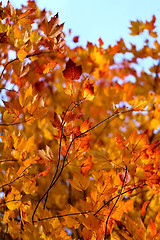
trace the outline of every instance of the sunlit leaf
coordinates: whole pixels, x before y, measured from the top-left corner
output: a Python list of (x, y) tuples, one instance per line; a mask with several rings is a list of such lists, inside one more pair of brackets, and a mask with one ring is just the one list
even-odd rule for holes
[(90, 101), (94, 99), (94, 88), (93, 84), (92, 84), (88, 82), (88, 83), (85, 84), (84, 89), (84, 94), (83, 94), (85, 99)]
[(23, 49), (26, 47), (24, 47), (18, 51), (17, 54), (18, 57), (21, 62), (25, 62), (25, 60), (24, 60), (28, 53)]

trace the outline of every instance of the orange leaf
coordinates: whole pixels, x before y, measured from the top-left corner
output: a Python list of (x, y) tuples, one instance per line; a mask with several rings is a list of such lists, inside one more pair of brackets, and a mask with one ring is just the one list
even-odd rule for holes
[[(152, 237), (156, 237), (155, 236), (157, 233), (155, 222), (154, 224), (151, 218), (150, 221), (150, 222), (147, 228), (148, 232), (150, 232), (150, 233)], [(154, 239), (155, 239), (156, 238), (154, 238)]]
[(72, 186), (74, 188), (79, 191), (83, 191), (82, 192), (84, 191), (89, 187), (90, 181), (88, 177), (81, 174), (74, 173), (76, 174), (73, 175), (73, 179), (72, 180), (70, 179), (68, 180)]
[(88, 171), (92, 168), (93, 162), (91, 162), (91, 156), (89, 157), (84, 161), (82, 162), (81, 169), (81, 173), (84, 175), (88, 175)]
[(85, 132), (86, 131), (90, 128), (91, 124), (89, 121), (89, 118), (88, 118), (81, 124), (80, 129), (81, 133)]
[(77, 66), (76, 65), (70, 58), (69, 60), (66, 64), (66, 67), (64, 71), (63, 72), (63, 76), (68, 80), (78, 80), (80, 77), (82, 73), (82, 67), (81, 65)]
[(67, 81), (65, 84), (66, 86), (65, 90), (64, 90), (67, 95), (71, 96), (76, 95), (76, 88), (74, 82)]
[(51, 168), (52, 165), (50, 165), (46, 170), (38, 174), (38, 177), (45, 176), (50, 172)]
[(125, 142), (124, 144), (125, 140), (120, 134), (116, 134), (116, 143), (117, 143), (119, 148), (125, 148)]
[(26, 47), (24, 47), (18, 51), (17, 54), (18, 57), (21, 62), (25, 62), (24, 58), (26, 57), (28, 53), (23, 49)]
[(57, 63), (58, 62), (54, 61), (52, 62), (47, 63), (49, 64), (45, 64), (45, 69), (43, 71), (44, 74), (48, 73), (48, 71), (49, 73), (51, 69), (52, 71), (55, 67)]
[(141, 214), (142, 216), (146, 211), (146, 209), (147, 207), (150, 202), (151, 201), (146, 201), (143, 205), (142, 207)]

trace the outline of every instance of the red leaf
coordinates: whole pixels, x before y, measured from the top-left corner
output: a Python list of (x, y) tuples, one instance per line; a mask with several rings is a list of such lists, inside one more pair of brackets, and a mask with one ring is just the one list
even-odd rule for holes
[(100, 49), (104, 43), (101, 38), (98, 39), (99, 45)]
[(64, 71), (63, 72), (63, 76), (68, 80), (78, 80), (80, 77), (82, 73), (82, 67), (81, 65), (77, 66), (76, 65), (70, 58), (69, 60), (66, 64), (66, 67)]
[(79, 36), (74, 36), (73, 38), (73, 42), (76, 43), (79, 41)]
[(125, 148), (125, 140), (120, 134), (116, 134), (116, 143), (117, 143), (119, 148)]
[(56, 128), (61, 129), (62, 125), (61, 127), (62, 120), (60, 116), (61, 115), (59, 115), (55, 112), (54, 111), (54, 115), (52, 119), (51, 120), (53, 127)]

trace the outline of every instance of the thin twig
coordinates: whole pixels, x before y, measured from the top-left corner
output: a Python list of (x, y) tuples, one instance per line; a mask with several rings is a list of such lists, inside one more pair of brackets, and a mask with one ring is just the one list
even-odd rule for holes
[(5, 187), (6, 186), (7, 186), (13, 183), (19, 179), (24, 176), (24, 172), (34, 164), (32, 164), (28, 166), (17, 178), (10, 182), (1, 186), (0, 189)]
[(38, 207), (40, 203), (43, 199), (44, 197), (48, 195), (48, 193), (50, 190), (55, 184), (61, 175), (65, 165), (65, 163), (67, 159), (70, 149), (73, 144), (75, 140), (85, 135), (100, 125), (117, 115), (121, 113), (126, 113), (134, 110), (132, 109), (125, 111), (127, 110), (119, 111), (117, 112), (105, 119), (100, 122), (89, 129), (73, 138), (68, 148), (65, 156), (63, 160), (63, 163), (58, 175), (56, 177), (54, 174), (54, 182), (52, 178), (52, 181), (48, 189), (47, 190), (40, 199), (37, 204), (34, 210), (32, 217), (32, 223), (34, 224), (35, 220), (34, 222), (34, 217)]
[[(65, 117), (72, 103), (67, 107), (67, 109), (62, 119), (61, 128), (61, 132), (60, 141), (59, 148), (58, 163), (56, 169), (56, 171), (53, 177), (49, 187), (51, 187), (54, 182), (59, 170), (61, 159), (61, 153), (62, 143), (63, 137), (64, 127), (66, 122), (65, 121)], [(74, 105), (72, 109), (71, 108), (71, 113), (81, 102), (82, 104), (82, 100), (80, 101)], [(45, 209), (48, 197), (49, 192), (48, 190), (46, 196), (44, 206), (43, 208)]]
[[(81, 212), (68, 214), (62, 215), (57, 215), (50, 217), (40, 219), (39, 217), (39, 219), (34, 221), (35, 222), (47, 220), (56, 218), (60, 218), (66, 216), (71, 216), (85, 214), (93, 213), (93, 210), (89, 210), (91, 211)], [(116, 196), (112, 198), (108, 201), (95, 213), (94, 212), (94, 216), (95, 216), (106, 206), (112, 201), (120, 196), (118, 195), (120, 194), (116, 195)], [(121, 196), (140, 187), (141, 186), (135, 186), (134, 188), (127, 190), (121, 194)], [(147, 184), (142, 185), (144, 186)]]
[(122, 185), (119, 196), (118, 197), (110, 212), (107, 218), (106, 222), (105, 231), (105, 235), (104, 240), (108, 239), (107, 238), (107, 225), (111, 215), (114, 209), (120, 198), (121, 197), (125, 182), (127, 174), (127, 166), (125, 169), (125, 174)]

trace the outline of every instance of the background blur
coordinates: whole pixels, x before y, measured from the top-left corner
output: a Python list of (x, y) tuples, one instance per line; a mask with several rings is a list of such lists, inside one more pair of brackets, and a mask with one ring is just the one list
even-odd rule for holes
[[(134, 41), (136, 41), (136, 39), (133, 40), (129, 33), (130, 21), (141, 20), (145, 20), (150, 21), (153, 14), (156, 16), (157, 20), (156, 24), (159, 24), (158, 28), (157, 26), (159, 37), (160, 35), (160, 4), (160, 0), (100, 0), (96, 1), (90, 0), (83, 0), (79, 1), (73, 0), (37, 0), (36, 2), (39, 8), (49, 10), (54, 14), (59, 13), (60, 24), (61, 23), (65, 22), (64, 29), (65, 34), (66, 32), (66, 42), (72, 47), (77, 45), (71, 41), (74, 36), (79, 36), (79, 44), (85, 46), (88, 41), (98, 44), (98, 38), (101, 37), (104, 42), (104, 47), (107, 47), (109, 44), (114, 45), (120, 38), (124, 38), (125, 42), (129, 43), (131, 39)], [(21, 5), (26, 3), (28, 0), (10, 0), (11, 4), (16, 8), (20, 8)], [(69, 29), (73, 30), (71, 36), (67, 36)], [(2, 4), (6, 6), (7, 0), (2, 0)], [(146, 38), (143, 35), (142, 38)], [(134, 43), (138, 44), (138, 40), (137, 42)]]

